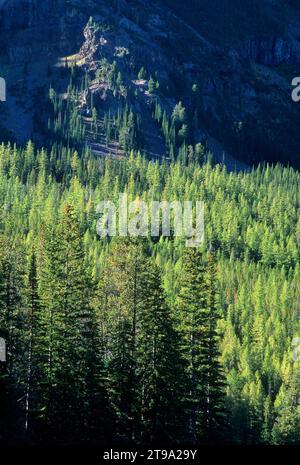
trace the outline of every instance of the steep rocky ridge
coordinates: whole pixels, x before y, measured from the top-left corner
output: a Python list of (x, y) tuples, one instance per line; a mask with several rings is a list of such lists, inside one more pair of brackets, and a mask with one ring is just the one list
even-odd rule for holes
[[(91, 72), (101, 53), (100, 37), (87, 36), (92, 32), (85, 28), (90, 16), (111, 26), (111, 31), (103, 34), (103, 38), (109, 42), (102, 54), (112, 59), (116, 47), (123, 47), (129, 50), (129, 55), (118, 62), (129, 88), (134, 80), (134, 70), (141, 66), (146, 66), (150, 74), (156, 75), (161, 87), (161, 101), (169, 111), (177, 101), (183, 100), (188, 109), (192, 99), (196, 97), (200, 132), (218, 140), (222, 146), (236, 157), (249, 163), (265, 160), (291, 162), (299, 166), (300, 140), (298, 125), (300, 107), (291, 100), (291, 79), (300, 73), (300, 7), (296, 2), (264, 0), (260, 2), (219, 0), (206, 1), (186, 0), (184, 9), (180, 7), (181, 2), (172, 1), (113, 0), (109, 2), (98, 0), (77, 1), (49, 0), (13, 0), (0, 2), (0, 75), (4, 74), (8, 81), (8, 90), (15, 103), (6, 105), (6, 112), (21, 110), (30, 119), (37, 110), (33, 108), (36, 95), (43, 87), (46, 91), (53, 77), (46, 76), (49, 65), (53, 70), (60, 58), (80, 53), (84, 63), (77, 62)], [(143, 98), (137, 99), (136, 105), (144, 113), (147, 97), (143, 92)], [(2, 125), (8, 129), (17, 130), (11, 126), (12, 117), (2, 117)], [(196, 82), (198, 91), (196, 96), (191, 95), (191, 88)], [(25, 131), (21, 135), (23, 139), (33, 136)], [(114, 106), (111, 97), (106, 104)], [(63, 80), (59, 84), (62, 90), (65, 84)]]

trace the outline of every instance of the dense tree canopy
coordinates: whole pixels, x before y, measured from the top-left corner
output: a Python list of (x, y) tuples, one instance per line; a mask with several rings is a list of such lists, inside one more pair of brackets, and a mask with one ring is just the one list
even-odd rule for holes
[[(299, 363), (293, 359), (293, 341), (299, 334), (300, 270), (299, 173), (290, 168), (263, 166), (248, 172), (228, 173), (224, 167), (194, 160), (187, 167), (184, 161), (154, 163), (133, 152), (121, 161), (97, 158), (87, 149), (81, 153), (54, 145), (51, 151), (36, 150), (30, 141), (25, 149), (0, 145), (0, 330), (8, 343), (7, 363), (0, 365), (1, 412), (0, 440), (57, 441), (101, 441), (109, 437), (142, 443), (161, 439), (206, 442), (213, 439), (237, 443), (299, 443)], [(100, 200), (117, 200), (121, 191), (132, 197), (147, 200), (203, 200), (205, 204), (205, 244), (203, 248), (186, 252), (185, 238), (160, 238), (133, 240), (117, 238), (103, 239), (96, 234), (97, 206)], [(178, 106), (174, 119), (181, 124), (183, 110)]]

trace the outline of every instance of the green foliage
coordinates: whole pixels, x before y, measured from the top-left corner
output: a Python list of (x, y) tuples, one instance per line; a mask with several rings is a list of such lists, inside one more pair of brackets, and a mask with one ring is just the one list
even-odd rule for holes
[(215, 264), (210, 254), (207, 267), (204, 266), (201, 253), (197, 250), (188, 250), (184, 257), (183, 271), (181, 277), (181, 287), (177, 301), (177, 312), (178, 328), (181, 335), (181, 348), (183, 357), (185, 361), (187, 382), (186, 393), (190, 393), (186, 400), (188, 410), (189, 428), (189, 435), (193, 442), (201, 441), (210, 442), (216, 441), (222, 430), (224, 407), (224, 383), (219, 360), (219, 355), (217, 329), (217, 324), (219, 317), (216, 294), (216, 273)]
[[(203, 156), (202, 147), (185, 148), (189, 163), (152, 163), (132, 151), (130, 157), (119, 161), (96, 158), (88, 150), (78, 151), (53, 145), (51, 151), (35, 150), (31, 142), (22, 150), (7, 144), (0, 146), (0, 203), (1, 207), (0, 288), (0, 315), (1, 331), (9, 345), (8, 363), (0, 375), (0, 387), (3, 394), (1, 430), (5, 429), (4, 437), (22, 436), (21, 428), (26, 437), (69, 442), (73, 440), (92, 441), (112, 437), (141, 442), (155, 441), (158, 436), (186, 440), (187, 436), (198, 442), (208, 441), (224, 432), (223, 439), (237, 443), (298, 443), (299, 418), (296, 400), (299, 396), (298, 368), (292, 357), (292, 339), (299, 336), (298, 304), (300, 300), (299, 235), (299, 173), (290, 168), (264, 166), (245, 173), (227, 173), (225, 168), (195, 161)], [(96, 235), (97, 207), (100, 200), (118, 200), (119, 192), (127, 192), (130, 198), (141, 197), (147, 201), (162, 198), (171, 201), (178, 199), (203, 200), (205, 204), (206, 237), (205, 250), (210, 247), (217, 252), (214, 261), (205, 253), (189, 252), (184, 260), (185, 244), (181, 238), (160, 239), (142, 244), (115, 239), (102, 240)], [(157, 119), (170, 128), (172, 123), (156, 104), (154, 111)], [(224, 402), (227, 410), (227, 424), (222, 424)], [(195, 352), (191, 347), (191, 333), (195, 342)], [(9, 420), (15, 416), (18, 420), (13, 426)], [(128, 125), (130, 111), (126, 109), (126, 119)], [(208, 391), (211, 402), (207, 407)], [(69, 416), (64, 415), (68, 404)]]

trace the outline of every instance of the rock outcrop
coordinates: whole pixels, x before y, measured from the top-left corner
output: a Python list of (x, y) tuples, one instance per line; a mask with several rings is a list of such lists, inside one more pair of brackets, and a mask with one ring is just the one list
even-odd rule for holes
[[(292, 153), (300, 150), (300, 137), (294, 123), (300, 112), (290, 98), (291, 82), (298, 65), (300, 70), (300, 7), (290, 7), (280, 0), (276, 4), (285, 8), (285, 29), (269, 26), (264, 30), (252, 28), (250, 33), (237, 33), (235, 39), (230, 41), (212, 40), (205, 16), (196, 21), (189, 21), (184, 14), (180, 15), (177, 10), (172, 9), (173, 2), (136, 0), (117, 0), (109, 2), (102, 0), (69, 0), (0, 0), (0, 63), (18, 68), (29, 67), (31, 81), (41, 79), (34, 71), (34, 62), (53, 63), (63, 57), (76, 54), (88, 72), (95, 73), (101, 59), (105, 57), (109, 62), (116, 61), (126, 85), (136, 81), (136, 70), (143, 65), (159, 82), (166, 106), (171, 106), (180, 99), (185, 99), (196, 82), (198, 90), (198, 99), (201, 103), (200, 120), (203, 128), (241, 156), (241, 138), (252, 134), (253, 144), (250, 160), (256, 161), (266, 156), (262, 153), (257, 153), (257, 147), (264, 147), (265, 153), (276, 152), (276, 158), (286, 160), (292, 157)], [(272, 2), (264, 0), (259, 3), (270, 15), (274, 14), (278, 23), (278, 11)], [(106, 83), (94, 84), (93, 92), (106, 96), (109, 89)], [(284, 124), (290, 127), (288, 143), (278, 139)], [(105, 28), (95, 31), (89, 21), (91, 15)], [(225, 29), (217, 32), (221, 37), (226, 33)], [(204, 2), (208, 12), (210, 7), (209, 2)], [(249, 16), (249, 23), (257, 19)], [(260, 127), (254, 125), (259, 119)]]

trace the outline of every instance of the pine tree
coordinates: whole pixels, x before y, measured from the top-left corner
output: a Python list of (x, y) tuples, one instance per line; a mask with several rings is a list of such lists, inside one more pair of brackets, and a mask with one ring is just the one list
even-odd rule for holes
[(282, 386), (275, 403), (277, 417), (273, 429), (272, 436), (274, 444), (299, 445), (300, 439), (300, 418), (299, 395), (299, 379), (300, 379), (298, 366), (297, 366), (294, 373), (291, 373), (290, 379), (287, 385)]
[(202, 430), (207, 440), (211, 440), (218, 437), (222, 430), (224, 423), (224, 405), (225, 393), (224, 388), (225, 386), (223, 370), (220, 364), (219, 336), (217, 330), (217, 325), (220, 318), (219, 298), (217, 292), (217, 278), (216, 259), (212, 251), (208, 258), (206, 278), (207, 302), (207, 307), (204, 316), (203, 314), (205, 331), (202, 338), (203, 362), (201, 378), (203, 388), (205, 385), (202, 412)]
[(167, 305), (165, 296), (161, 281), (160, 270), (150, 260), (146, 259), (141, 276), (141, 298), (139, 304), (137, 350), (137, 373), (139, 389), (139, 395), (138, 400), (139, 404), (142, 440), (148, 443), (159, 441), (163, 443), (178, 438), (181, 408), (182, 382), (182, 365), (178, 348), (178, 337), (174, 329), (170, 311)]
[(154, 94), (156, 88), (154, 79), (150, 76), (150, 78), (148, 82), (148, 90), (151, 95)]
[(39, 355), (37, 327), (41, 309), (41, 304), (38, 289), (37, 271), (36, 256), (34, 250), (31, 255), (27, 287), (27, 312), (26, 316), (27, 336), (27, 372), (25, 406), (25, 430), (26, 432), (32, 429), (31, 420), (34, 413), (34, 409), (36, 408), (37, 388), (39, 381), (38, 367)]
[(138, 74), (138, 79), (141, 80), (145, 79), (146, 78), (146, 74), (147, 74), (144, 67), (141, 67), (141, 68)]
[(2, 235), (0, 237), (0, 337), (4, 339), (6, 348), (5, 358), (5, 362), (0, 362), (0, 389), (2, 395), (0, 405), (0, 431), (7, 440), (12, 440), (16, 436), (22, 437), (23, 429), (21, 426), (23, 418), (22, 404), (18, 399), (24, 400), (24, 390), (26, 375), (26, 367), (24, 363), (23, 355), (26, 349), (23, 306), (25, 296), (22, 291), (24, 287), (24, 260), (23, 251), (15, 241)]
[(110, 354), (108, 358), (109, 374), (109, 387), (110, 397), (116, 417), (116, 435), (124, 436), (131, 440), (135, 439), (137, 435), (137, 416), (138, 412), (137, 397), (137, 381), (136, 370), (137, 356), (136, 352), (137, 346), (137, 320), (138, 304), (141, 293), (139, 276), (142, 268), (143, 258), (142, 248), (131, 241), (124, 240), (117, 244), (103, 271), (100, 287), (102, 296), (100, 303), (99, 313), (102, 319), (101, 326), (103, 333), (105, 354)]
[(189, 433), (191, 440), (195, 442), (200, 441), (209, 442), (217, 438), (220, 434), (223, 421), (223, 411), (224, 385), (222, 373), (219, 362), (218, 339), (216, 329), (219, 316), (216, 293), (216, 274), (214, 261), (210, 257), (206, 270), (201, 252), (196, 249), (191, 249), (185, 253), (183, 271), (181, 282), (181, 287), (177, 301), (178, 328), (182, 338), (181, 349), (186, 365), (187, 385), (186, 389), (187, 395), (186, 399), (189, 425)]
[[(45, 329), (44, 336), (46, 343), (47, 362), (44, 368), (47, 385), (40, 410), (47, 423), (54, 425), (58, 425), (54, 435), (58, 438), (62, 436), (67, 440), (74, 440), (85, 435), (90, 428), (91, 411), (95, 412), (95, 386), (91, 386), (91, 378), (99, 383), (97, 395), (103, 398), (97, 403), (105, 405), (105, 391), (101, 381), (100, 365), (101, 361), (100, 353), (93, 354), (94, 349), (93, 344), (96, 339), (96, 321), (91, 307), (92, 287), (87, 273), (80, 229), (72, 207), (66, 204), (58, 227), (48, 235), (44, 242), (41, 290), (44, 310), (43, 323)], [(69, 416), (65, 415), (66, 405), (70, 409)], [(98, 415), (104, 414), (99, 410)]]

